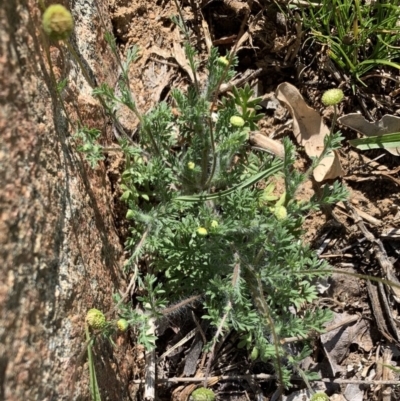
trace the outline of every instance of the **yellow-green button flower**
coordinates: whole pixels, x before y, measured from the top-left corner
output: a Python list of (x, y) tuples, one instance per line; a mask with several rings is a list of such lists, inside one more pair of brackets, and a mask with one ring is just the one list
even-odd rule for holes
[(199, 227), (197, 230), (197, 233), (201, 236), (206, 236), (208, 233), (207, 229), (203, 227)]
[(210, 389), (204, 388), (197, 388), (191, 395), (191, 397), (193, 401), (213, 401), (215, 400), (215, 396), (214, 392)]
[(324, 393), (315, 393), (311, 398), (311, 400), (309, 401), (329, 401), (330, 398)]
[(230, 119), (230, 123), (234, 126), (239, 127), (243, 127), (245, 123), (244, 119), (242, 117), (238, 116), (232, 116)]
[(283, 206), (278, 206), (274, 208), (274, 213), (275, 217), (279, 220), (283, 220), (286, 219), (287, 215), (287, 209)]
[(71, 14), (63, 5), (59, 4), (53, 4), (48, 7), (45, 11), (43, 15), (42, 22), (43, 28), (45, 32), (51, 39), (58, 40), (64, 40), (68, 38), (72, 32), (73, 28), (73, 19)]
[(211, 226), (212, 228), (216, 228), (220, 225), (219, 224), (217, 220), (212, 220), (211, 222)]
[(226, 57), (222, 56), (221, 56), (219, 57), (218, 57), (217, 61), (220, 65), (225, 66), (229, 65), (229, 61)]
[(335, 105), (339, 103), (343, 100), (344, 96), (344, 94), (342, 90), (338, 89), (331, 89), (326, 91), (323, 95), (321, 100), (324, 105), (326, 106)]
[(187, 165), (188, 169), (193, 170), (195, 167), (195, 163), (193, 162), (188, 162)]
[(120, 319), (117, 321), (117, 325), (118, 329), (122, 332), (124, 332), (128, 329), (129, 325), (128, 321), (125, 319)]
[(88, 311), (86, 315), (86, 321), (89, 326), (90, 327), (97, 330), (102, 330), (106, 325), (106, 320), (105, 316), (100, 310), (93, 308)]

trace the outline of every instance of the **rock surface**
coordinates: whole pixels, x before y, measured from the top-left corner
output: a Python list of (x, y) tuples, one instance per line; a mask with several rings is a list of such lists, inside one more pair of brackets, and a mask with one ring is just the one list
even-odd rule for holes
[[(122, 285), (122, 247), (114, 226), (112, 192), (103, 162), (93, 171), (77, 151), (71, 137), (78, 120), (87, 126), (102, 129), (102, 143), (109, 144), (111, 135), (107, 130), (107, 121), (98, 102), (91, 95), (91, 88), (85, 80), (77, 63), (64, 44), (50, 44), (49, 49), (55, 81), (68, 77), (68, 86), (63, 92), (64, 111), (57, 94), (45, 50), (47, 46), (41, 30), (41, 12), (35, 0), (16, 0), (11, 2), (5, 1), (0, 10), (0, 261), (0, 401), (88, 399), (88, 372), (84, 350), (84, 316), (92, 306), (107, 312), (113, 307), (112, 296)], [(112, 85), (116, 78), (116, 64), (103, 38), (105, 30), (111, 30), (106, 0), (70, 0), (63, 3), (73, 13), (75, 28), (70, 41), (91, 75), (100, 83), (105, 81)], [(119, 349), (113, 349), (104, 341), (97, 345), (96, 370), (104, 400), (127, 400), (127, 377), (118, 372)]]

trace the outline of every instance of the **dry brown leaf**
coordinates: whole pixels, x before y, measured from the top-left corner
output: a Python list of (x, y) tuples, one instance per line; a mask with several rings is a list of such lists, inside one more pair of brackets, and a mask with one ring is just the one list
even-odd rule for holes
[[(400, 132), (400, 118), (392, 115), (386, 115), (382, 117), (382, 119), (373, 123), (368, 122), (363, 116), (357, 113), (350, 113), (339, 118), (338, 122), (366, 136), (381, 136), (387, 134)], [(391, 148), (386, 148), (387, 151), (396, 156), (400, 156), (400, 147), (395, 147)]]
[(211, 53), (211, 50), (213, 46), (212, 43), (212, 41), (209, 29), (207, 22), (204, 18), (202, 18), (201, 23), (203, 30), (204, 37), (207, 49), (208, 55), (212, 54)]
[(363, 401), (366, 388), (366, 385), (358, 384), (348, 384), (344, 392), (344, 396), (347, 401)]
[(250, 12), (250, 8), (248, 4), (246, 2), (242, 2), (237, 0), (225, 0), (224, 3), (225, 5), (233, 10), (237, 13), (239, 14), (248, 13)]
[[(317, 157), (321, 155), (324, 149), (324, 137), (329, 134), (329, 129), (324, 123), (319, 113), (307, 105), (302, 96), (296, 87), (286, 82), (279, 85), (276, 91), (276, 98), (287, 107), (293, 119), (293, 131), (299, 145), (303, 146), (306, 152), (309, 157)], [(341, 167), (337, 152), (333, 152), (324, 158), (316, 168), (313, 174), (316, 181), (320, 182), (327, 179), (331, 179), (343, 175), (343, 171)]]
[(279, 142), (257, 132), (251, 132), (249, 138), (251, 142), (252, 143), (256, 146), (257, 146), (266, 150), (282, 159), (284, 158), (284, 146)]
[(164, 91), (171, 83), (171, 78), (173, 74), (173, 69), (164, 64), (160, 65), (157, 65), (157, 62), (153, 62), (146, 66), (142, 73), (144, 82), (147, 87), (152, 89), (149, 95), (155, 103), (159, 103), (161, 99), (161, 95)]
[(195, 81), (194, 74), (186, 57), (185, 52), (183, 48), (180, 44), (182, 41), (180, 34), (178, 29), (175, 29), (174, 33), (173, 46), (174, 57), (177, 62), (180, 66), (189, 76), (193, 84)]
[(299, 144), (304, 147), (308, 156), (313, 157), (319, 156), (322, 152), (324, 147), (324, 137), (329, 134), (329, 129), (323, 122), (319, 113), (307, 105), (302, 96), (296, 87), (286, 82), (279, 85), (276, 91), (276, 98), (287, 107), (293, 119), (293, 129), (295, 137)]
[(334, 394), (330, 397), (330, 401), (347, 401), (344, 397), (343, 395), (339, 394)]
[[(320, 338), (322, 346), (324, 350), (334, 376), (338, 372), (346, 370), (342, 363), (348, 353), (349, 346), (351, 345), (353, 338), (351, 330), (351, 326), (345, 325), (337, 328), (326, 333), (321, 334)], [(341, 313), (334, 313), (334, 319), (330, 323), (330, 325), (336, 325), (349, 319), (350, 315), (345, 312)]]
[(167, 60), (173, 57), (171, 53), (168, 51), (164, 49), (159, 48), (159, 47), (155, 45), (151, 47), (148, 53), (151, 54), (155, 54)]
[(333, 151), (325, 157), (320, 162), (313, 172), (314, 177), (317, 182), (321, 182), (321, 181), (335, 178), (343, 175), (343, 172), (338, 155), (336, 151)]

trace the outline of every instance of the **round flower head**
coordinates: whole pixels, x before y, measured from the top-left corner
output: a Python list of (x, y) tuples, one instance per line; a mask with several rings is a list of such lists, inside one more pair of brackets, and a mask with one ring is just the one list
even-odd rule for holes
[(242, 117), (238, 116), (232, 116), (230, 119), (230, 123), (234, 126), (239, 127), (243, 127), (245, 123), (244, 119)]
[(311, 398), (311, 400), (309, 401), (329, 401), (329, 397), (324, 393), (315, 393)]
[(342, 90), (338, 89), (331, 89), (326, 91), (323, 95), (321, 100), (324, 105), (326, 106), (335, 105), (339, 103), (343, 100), (344, 96), (344, 94)]
[(208, 234), (207, 229), (203, 227), (199, 227), (197, 230), (197, 233), (201, 236), (206, 236)]
[(229, 64), (229, 60), (225, 57), (221, 56), (219, 57), (218, 57), (217, 61), (220, 65), (225, 66), (227, 66)]
[(212, 228), (216, 228), (220, 225), (219, 224), (217, 220), (212, 220), (211, 222), (211, 226)]
[(188, 169), (193, 170), (195, 167), (195, 163), (193, 162), (188, 162), (187, 165)]
[(279, 220), (284, 220), (287, 216), (287, 209), (283, 206), (277, 206), (279, 207), (275, 207), (274, 212), (275, 217)]
[(118, 329), (122, 332), (124, 332), (128, 329), (129, 325), (128, 321), (125, 319), (120, 319), (117, 321), (117, 325)]
[(46, 33), (51, 39), (58, 40), (63, 40), (68, 38), (72, 32), (73, 28), (73, 21), (71, 13), (63, 6), (59, 4), (53, 4), (47, 8), (43, 15), (42, 24), (43, 24), (43, 28)]
[(103, 329), (106, 325), (106, 320), (105, 316), (100, 310), (93, 308), (88, 311), (86, 317), (86, 321), (89, 326), (94, 329), (99, 330)]
[(199, 388), (192, 392), (191, 397), (193, 401), (213, 401), (215, 400), (215, 396), (214, 392), (210, 389), (204, 388)]

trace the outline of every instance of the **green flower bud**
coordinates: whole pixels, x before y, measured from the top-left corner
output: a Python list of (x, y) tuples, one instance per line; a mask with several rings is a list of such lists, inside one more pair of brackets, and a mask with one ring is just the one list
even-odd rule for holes
[(225, 66), (229, 65), (229, 61), (226, 57), (222, 56), (221, 56), (219, 57), (218, 57), (217, 61), (220, 65)]
[(88, 311), (86, 317), (86, 321), (89, 326), (90, 327), (97, 330), (101, 330), (105, 328), (106, 324), (106, 320), (105, 316), (100, 310), (93, 308)]
[(208, 233), (207, 229), (203, 227), (199, 227), (197, 230), (197, 233), (201, 236), (206, 236)]
[(329, 401), (329, 397), (324, 393), (315, 393), (311, 398), (311, 400), (309, 401)]
[(343, 100), (344, 96), (344, 94), (342, 90), (338, 89), (331, 89), (326, 91), (323, 95), (321, 100), (324, 105), (326, 106), (335, 105), (339, 103)]
[(128, 219), (133, 219), (135, 216), (135, 212), (133, 210), (129, 209), (127, 212), (126, 217)]
[(124, 332), (128, 329), (129, 325), (128, 321), (125, 319), (120, 319), (117, 321), (117, 325), (118, 329), (122, 332)]
[(213, 401), (215, 400), (215, 396), (214, 392), (210, 389), (204, 388), (199, 388), (192, 392), (191, 396), (193, 401)]
[(239, 127), (243, 127), (245, 123), (244, 119), (242, 117), (238, 116), (232, 116), (230, 119), (230, 123), (234, 126)]
[(43, 15), (42, 22), (43, 28), (45, 32), (51, 39), (58, 40), (64, 40), (68, 38), (72, 32), (73, 28), (73, 19), (71, 13), (63, 6), (59, 4), (53, 4), (48, 7), (45, 11)]
[(254, 347), (252, 351), (250, 357), (252, 361), (253, 359), (253, 361), (257, 359), (259, 354), (259, 351), (257, 347)]
[(188, 162), (187, 165), (188, 169), (193, 170), (195, 167), (195, 163), (193, 162)]
[(279, 220), (283, 220), (287, 218), (287, 209), (283, 206), (277, 206), (279, 207), (275, 207), (273, 212), (274, 212), (275, 217)]

